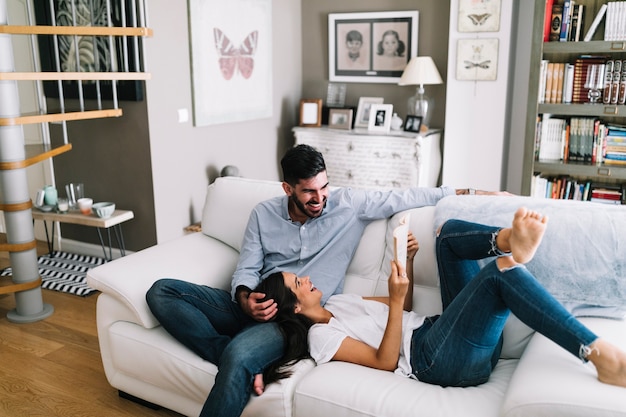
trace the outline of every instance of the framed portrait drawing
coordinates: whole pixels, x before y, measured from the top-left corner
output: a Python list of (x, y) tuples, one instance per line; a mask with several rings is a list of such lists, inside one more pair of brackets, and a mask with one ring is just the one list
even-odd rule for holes
[(351, 129), (352, 123), (353, 109), (342, 109), (330, 108), (329, 111), (329, 119), (328, 124), (329, 128), (338, 129), (344, 129), (348, 130)]
[(217, 0), (188, 0), (191, 50), (191, 67), (194, 126), (201, 126), (267, 118), (272, 117), (272, 0), (230, 0), (226, 2)]
[[(58, 56), (53, 37), (48, 35), (38, 35), (39, 54), (42, 71), (57, 71), (57, 55), (59, 70), (63, 72), (113, 72), (120, 71), (139, 72), (143, 71), (142, 38), (131, 36), (91, 36), (57, 36)], [(104, 5), (104, 1), (96, 2), (92, 0), (58, 0), (53, 2), (47, 1), (33, 1), (36, 24), (50, 26), (54, 22), (59, 26), (108, 26), (109, 18), (113, 27), (139, 27), (139, 22), (133, 20), (132, 16), (138, 16), (138, 10), (133, 10), (137, 2), (130, 0), (111, 0), (109, 10)], [(66, 80), (61, 83), (62, 93), (65, 98), (79, 98), (81, 93), (84, 99), (112, 99), (115, 85), (118, 100), (143, 101), (144, 81), (122, 80), (113, 82), (109, 80), (89, 81)], [(59, 83), (55, 81), (44, 81), (43, 86), (45, 95), (49, 97), (59, 97)], [(81, 11), (74, 14), (73, 10)]]
[(300, 102), (300, 120), (299, 125), (305, 127), (317, 127), (321, 126), (322, 110), (322, 99), (302, 99)]
[(418, 11), (338, 13), (328, 14), (329, 40), (329, 81), (334, 82), (387, 83), (397, 83), (410, 59), (417, 55), (418, 33)]
[(390, 130), (391, 121), (392, 117), (393, 105), (391, 104), (373, 104), (370, 109), (370, 112), (368, 128), (369, 131), (377, 132), (381, 132), (388, 133)]
[(373, 104), (382, 104), (384, 100), (382, 97), (360, 97), (358, 105), (357, 110), (354, 126), (356, 128), (368, 128), (369, 122), (370, 109)]
[(499, 43), (497, 38), (488, 39), (479, 38), (475, 39), (458, 39), (457, 45), (456, 79), (460, 81), (491, 81), (496, 80), (497, 76), (498, 50)]
[(500, 28), (501, 0), (483, 0), (479, 1), (473, 0), (459, 0), (458, 27), (458, 32), (498, 32)]
[(408, 115), (407, 114), (404, 126), (404, 131), (416, 133), (419, 133), (421, 128), (422, 121), (422, 117), (420, 116)]

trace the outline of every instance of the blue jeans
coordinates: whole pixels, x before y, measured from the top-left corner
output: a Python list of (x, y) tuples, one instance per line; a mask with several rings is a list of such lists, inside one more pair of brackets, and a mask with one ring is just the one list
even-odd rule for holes
[(450, 220), (444, 224), (436, 241), (436, 252), (440, 280), (443, 311), (440, 316), (428, 318), (422, 327), (415, 330), (412, 337), (411, 362), (413, 372), (420, 381), (445, 386), (475, 386), (486, 382), (498, 360), (502, 344), (502, 332), (510, 311), (531, 328), (547, 337), (568, 351), (584, 360), (580, 349), (592, 343), (598, 337), (584, 326), (541, 286), (524, 265), (518, 265), (500, 272), (494, 259), (481, 269), (476, 261), (502, 254), (496, 248), (495, 240), (500, 228), (476, 224), (458, 220)]
[(237, 303), (233, 302), (229, 292), (174, 279), (161, 279), (154, 283), (145, 296), (152, 312), (166, 330), (181, 343), (206, 360), (218, 366), (219, 370), (213, 387), (205, 403), (200, 416), (223, 417), (236, 417), (240, 416), (248, 401), (251, 394), (254, 376), (262, 372), (266, 367), (280, 358), (284, 352), (284, 339), (276, 323), (258, 323), (244, 313)]

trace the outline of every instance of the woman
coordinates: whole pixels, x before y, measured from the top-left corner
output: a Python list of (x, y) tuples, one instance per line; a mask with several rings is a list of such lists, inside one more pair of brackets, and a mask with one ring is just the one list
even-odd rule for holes
[[(535, 212), (521, 207), (515, 214), (511, 228), (500, 228), (453, 220), (447, 222), (439, 229), (436, 244), (443, 308), (442, 316), (422, 317), (410, 311), (411, 298), (406, 296), (412, 285), (412, 270), (405, 271), (393, 262), (389, 282), (389, 297), (363, 297), (347, 294), (333, 295), (323, 307), (320, 303), (321, 295), (308, 278), (285, 272), (268, 277), (258, 288), (268, 299), (273, 298), (279, 307), (279, 316), (286, 321), (290, 317), (304, 317), (314, 323), (309, 330), (308, 340), (311, 355), (319, 364), (334, 360), (350, 362), (378, 369), (393, 371), (432, 384), (461, 387), (478, 385), (486, 382), (499, 358), (502, 344), (502, 330), (511, 311), (526, 324), (584, 361), (591, 361), (596, 368), (599, 381), (626, 388), (626, 353), (593, 333), (577, 320), (542, 287), (523, 265), (532, 259), (545, 231), (548, 219)], [(285, 304), (280, 295), (269, 287), (277, 282), (291, 289), (292, 303)], [(480, 270), (476, 260), (493, 256), (498, 257)]]

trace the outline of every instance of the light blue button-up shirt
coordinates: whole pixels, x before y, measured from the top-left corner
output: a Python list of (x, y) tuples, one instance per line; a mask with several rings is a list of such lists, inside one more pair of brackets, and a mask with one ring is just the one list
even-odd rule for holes
[(345, 274), (366, 226), (372, 221), (389, 217), (397, 212), (423, 206), (434, 205), (443, 197), (454, 194), (455, 190), (449, 187), (433, 188), (413, 188), (402, 190), (378, 191), (343, 188), (331, 189), (326, 206), (320, 217), (308, 219), (304, 224), (291, 221), (288, 211), (288, 199), (286, 195), (261, 202), (253, 209), (248, 222), (237, 267), (232, 280), (232, 294), (234, 299), (236, 288), (242, 285), (254, 289), (265, 277), (277, 271), (291, 272), (301, 276), (310, 276), (315, 285), (323, 293), (322, 304), (332, 295), (342, 293)]

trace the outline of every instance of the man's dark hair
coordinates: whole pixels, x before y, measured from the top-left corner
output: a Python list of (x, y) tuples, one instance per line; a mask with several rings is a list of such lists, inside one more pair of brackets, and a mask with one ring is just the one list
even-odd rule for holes
[(294, 187), (301, 179), (308, 179), (316, 176), (321, 172), (326, 170), (324, 159), (321, 153), (314, 148), (308, 145), (301, 144), (294, 147), (287, 151), (281, 161), (281, 165), (283, 173), (283, 181)]

